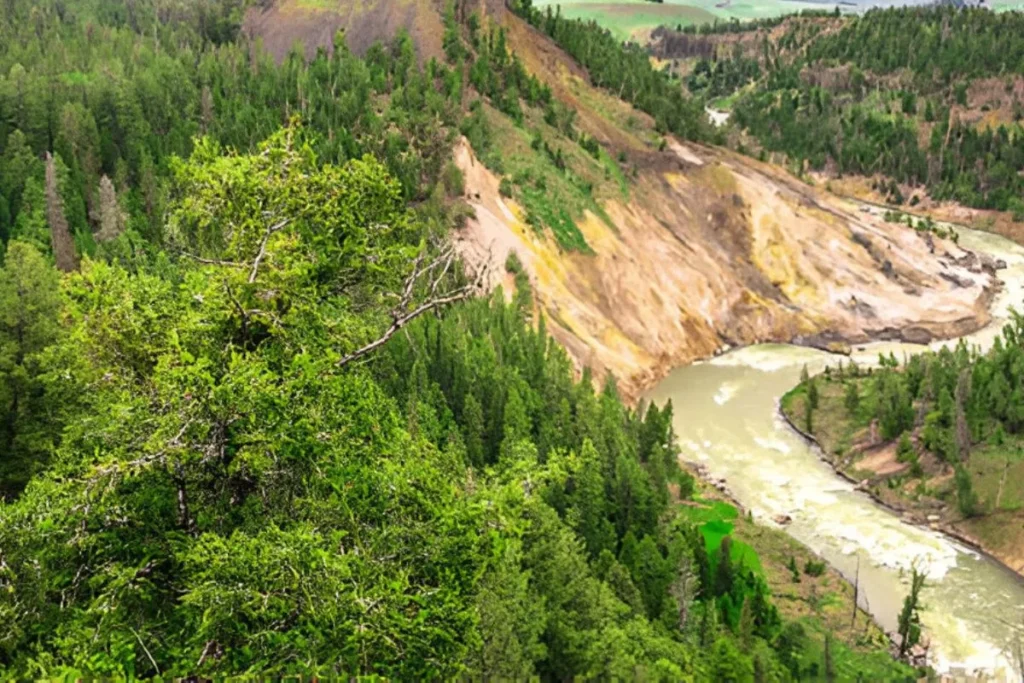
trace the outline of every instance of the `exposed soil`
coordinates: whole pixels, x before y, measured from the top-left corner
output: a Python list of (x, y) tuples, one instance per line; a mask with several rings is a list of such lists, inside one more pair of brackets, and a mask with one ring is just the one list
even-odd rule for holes
[(302, 44), (307, 58), (312, 58), (320, 48), (332, 53), (335, 34), (344, 29), (347, 46), (357, 55), (362, 55), (376, 42), (390, 40), (401, 29), (408, 31), (421, 61), (442, 55), (443, 24), (434, 0), (366, 0), (357, 3), (344, 0), (275, 0), (268, 5), (251, 7), (247, 12), (242, 27), (243, 34), (252, 40), (261, 40), (263, 47), (280, 62), (298, 42)]
[(895, 444), (888, 444), (865, 454), (857, 463), (857, 470), (871, 472), (873, 475), (883, 477), (900, 473), (909, 468), (906, 464), (898, 462), (896, 455), (896, 449)]
[[(455, 158), (465, 174), (469, 200), (478, 213), (459, 240), (469, 261), (477, 260), (492, 244), (497, 268), (513, 248), (534, 282), (537, 301), (549, 318), (549, 329), (580, 364), (615, 374), (625, 395), (633, 398), (676, 366), (712, 355), (724, 346), (769, 341), (793, 341), (818, 345), (838, 341), (861, 342), (873, 337), (944, 338), (985, 325), (992, 286), (988, 276), (972, 275), (970, 286), (957, 286), (941, 276), (965, 269), (939, 262), (916, 232), (866, 216), (773, 168), (727, 152), (676, 142), (636, 179), (630, 201), (609, 201), (602, 207), (615, 229), (589, 213), (577, 222), (595, 255), (562, 253), (553, 241), (523, 223), (521, 208), (497, 194), (499, 179), (478, 162), (467, 145), (461, 145)], [(951, 242), (943, 250), (960, 252)]]
[[(1010, 213), (990, 210), (969, 208), (954, 202), (933, 200), (928, 194), (925, 187), (904, 185), (899, 189), (909, 202), (912, 197), (917, 197), (917, 203), (912, 206), (891, 206), (892, 210), (909, 212), (916, 215), (929, 216), (935, 220), (963, 225), (979, 230), (995, 233), (1020, 244), (1024, 244), (1024, 223), (1014, 221)], [(884, 196), (872, 187), (872, 180), (878, 180), (869, 177), (848, 175), (841, 179), (831, 178), (821, 173), (811, 174), (818, 184), (822, 185), (837, 195), (848, 197), (884, 206), (887, 204)]]

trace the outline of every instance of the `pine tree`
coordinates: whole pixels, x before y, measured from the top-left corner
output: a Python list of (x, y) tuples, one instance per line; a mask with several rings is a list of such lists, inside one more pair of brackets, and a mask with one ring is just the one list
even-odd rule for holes
[(812, 380), (808, 383), (807, 396), (808, 403), (811, 409), (812, 410), (816, 410), (819, 406), (820, 397), (817, 385), (817, 382)]
[(97, 227), (95, 234), (96, 241), (105, 242), (115, 239), (123, 232), (126, 220), (124, 213), (119, 204), (113, 183), (107, 175), (103, 175), (100, 180), (97, 199), (94, 203), (92, 218)]
[(965, 462), (970, 458), (971, 440), (971, 433), (966, 414), (966, 405), (970, 398), (971, 386), (971, 371), (965, 367), (961, 371), (958, 377), (955, 392), (955, 414), (954, 423), (958, 453), (961, 462)]
[(59, 406), (45, 406), (46, 397), (40, 386), (40, 366), (32, 359), (57, 340), (61, 332), (58, 319), (60, 308), (59, 280), (56, 272), (33, 246), (13, 239), (8, 245), (0, 274), (0, 453), (0, 499), (17, 495), (31, 476), (45, 464), (59, 433), (59, 425), (47, 425), (59, 412)]
[(735, 571), (732, 563), (731, 552), (732, 541), (731, 537), (727, 536), (722, 539), (717, 557), (715, 572), (715, 595), (720, 596), (731, 593), (735, 579)]
[(48, 152), (46, 156), (45, 179), (46, 201), (46, 217), (50, 228), (52, 248), (57, 267), (64, 272), (69, 272), (77, 269), (77, 258), (73, 241), (64, 212), (64, 204), (59, 190), (55, 155)]
[(584, 542), (590, 556), (596, 559), (605, 549), (614, 549), (615, 539), (614, 527), (608, 517), (605, 485), (600, 456), (589, 439), (584, 441), (580, 456), (580, 467), (574, 478), (574, 488), (570, 497), (570, 505), (573, 511), (574, 527)]
[(484, 433), (485, 425), (483, 412), (479, 402), (472, 393), (467, 393), (464, 400), (463, 415), (463, 429), (468, 461), (478, 468), (484, 466)]
[(957, 501), (959, 510), (964, 517), (973, 517), (977, 512), (977, 499), (973, 489), (972, 479), (966, 468), (961, 465), (957, 465), (955, 469), (955, 481), (957, 493)]
[(754, 614), (752, 606), (752, 600), (749, 596), (744, 599), (740, 614), (738, 634), (740, 643), (744, 651), (749, 652), (753, 644), (755, 627)]
[(670, 592), (676, 602), (677, 612), (676, 627), (680, 632), (684, 632), (687, 626), (690, 610), (700, 588), (698, 574), (694, 570), (693, 562), (688, 553), (684, 552), (681, 557), (676, 572), (676, 576), (670, 587)]
[(919, 642), (921, 633), (919, 611), (920, 594), (925, 586), (925, 576), (915, 565), (912, 569), (910, 593), (905, 597), (902, 609), (898, 617), (898, 633), (901, 637), (899, 648), (899, 657), (904, 657), (910, 649)]
[(860, 403), (860, 397), (857, 383), (854, 380), (847, 383), (844, 395), (844, 405), (847, 411), (851, 416), (855, 416), (858, 410)]

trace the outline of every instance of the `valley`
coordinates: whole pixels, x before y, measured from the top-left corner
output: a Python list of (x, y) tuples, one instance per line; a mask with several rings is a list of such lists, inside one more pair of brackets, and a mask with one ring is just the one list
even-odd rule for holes
[[(972, 355), (978, 388), (1002, 372), (1019, 379), (1016, 335), (994, 341), (1024, 295), (1024, 254), (1019, 235), (1020, 151), (1017, 14), (941, 8), (861, 11), (800, 2), (532, 2), (528, 0), (194, 0), (10, 0), (0, 15), (0, 624), (0, 678), (376, 677), (697, 681), (1015, 680), (1024, 666), (1020, 578), (940, 530), (976, 534), (990, 554), (1013, 564), (1019, 495), (1008, 457), (1000, 479), (988, 464), (1024, 425), (1019, 389), (969, 394), (945, 369), (911, 385), (923, 362), (888, 359), (961, 341), (995, 349), (995, 361)], [(924, 462), (925, 488), (910, 488), (907, 446), (894, 463), (889, 403)], [(894, 513), (899, 497), (947, 504), (937, 519)], [(842, 391), (855, 380), (866, 407), (844, 417)], [(779, 409), (824, 445), (824, 458), (781, 418)], [(840, 477), (860, 467), (882, 476), (861, 486)], [(865, 375), (832, 381), (854, 359)], [(928, 49), (905, 49), (913, 29)]]
[[(860, 584), (862, 602), (889, 632), (896, 629), (896, 607), (912, 565), (928, 573), (923, 619), (936, 666), (954, 676), (977, 676), (979, 669), (1000, 680), (1014, 680), (1012, 651), (1019, 615), (1017, 607), (1024, 598), (1024, 583), (1002, 566), (926, 524), (924, 518), (909, 517), (879, 505), (856, 485), (862, 480), (855, 468), (844, 469), (854, 480), (838, 476), (829, 463), (835, 463), (830, 451), (822, 455), (777, 414), (778, 404), (797, 382), (803, 367), (820, 376), (827, 366), (834, 375), (840, 365), (876, 366), (880, 354), (912, 354), (928, 347), (889, 343), (861, 345), (849, 356), (830, 356), (819, 351), (779, 345), (752, 346), (674, 372), (647, 395), (653, 402), (671, 399), (682, 418), (676, 420), (685, 459), (707, 469), (712, 477), (724, 477), (733, 495), (752, 511), (761, 524), (776, 525), (782, 518), (785, 530), (821, 554), (849, 580)], [(1024, 248), (999, 238), (963, 230), (960, 241), (968, 247), (1007, 260), (1009, 267), (999, 273), (1007, 285), (993, 307), (994, 323), (964, 340), (988, 349), (1009, 315), (1009, 307), (1020, 299), (1024, 270)], [(935, 349), (956, 344), (954, 340), (932, 344)], [(796, 407), (794, 421), (800, 426), (802, 414)], [(817, 429), (827, 426), (823, 411)]]

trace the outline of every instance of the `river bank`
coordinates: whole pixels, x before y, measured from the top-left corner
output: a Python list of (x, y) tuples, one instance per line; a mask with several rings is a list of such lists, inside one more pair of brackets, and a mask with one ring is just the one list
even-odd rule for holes
[[(777, 412), (790, 428), (815, 447), (813, 451), (839, 475), (906, 522), (941, 533), (998, 563), (1024, 582), (1024, 548), (1018, 543), (1012, 528), (1024, 526), (1024, 513), (1019, 509), (1000, 510), (999, 501), (979, 499), (979, 506), (993, 507), (972, 517), (965, 517), (957, 511), (953, 478), (953, 469), (929, 453), (922, 452), (916, 468), (909, 461), (899, 462), (896, 440), (882, 441), (877, 437), (877, 424), (859, 428), (848, 419), (841, 405), (842, 397), (833, 379), (819, 376), (815, 380), (819, 394), (819, 406), (810, 432), (798, 423), (806, 411), (806, 395), (802, 383), (787, 392), (778, 403)], [(1004, 481), (1011, 462), (1008, 455), (1002, 475)], [(1022, 484), (1012, 480), (1010, 487), (1014, 494)], [(920, 441), (919, 428), (911, 439), (915, 445)], [(999, 497), (1006, 489), (1006, 481), (999, 483)], [(988, 523), (993, 515), (1002, 522), (994, 525)], [(976, 488), (988, 491), (993, 487), (974, 484)]]
[[(931, 640), (931, 663), (938, 673), (963, 677), (959, 680), (1019, 681), (1005, 655), (1024, 600), (1024, 586), (1001, 566), (930, 529), (904, 523), (896, 514), (855, 491), (855, 484), (843, 478), (777, 415), (777, 402), (797, 382), (804, 364), (819, 372), (839, 358), (814, 349), (781, 345), (763, 345), (733, 350), (714, 359), (676, 370), (645, 397), (660, 404), (672, 399), (675, 418), (674, 425), (684, 460), (703, 466), (706, 478), (720, 484), (752, 516), (757, 525), (790, 537), (830, 564), (847, 582), (860, 584), (859, 603), (887, 633), (895, 631), (910, 568), (921, 559), (927, 564), (929, 580), (922, 619)], [(876, 344), (868, 351), (853, 349), (857, 362), (866, 365), (879, 348)]]
[[(698, 462), (682, 461), (682, 467), (697, 479), (699, 488), (693, 500), (683, 503), (693, 515), (693, 522), (715, 525), (720, 532), (727, 528), (736, 548), (752, 549), (757, 557), (755, 570), (769, 586), (773, 601), (785, 621), (802, 623), (815, 640), (828, 632), (849, 651), (833, 654), (839, 670), (855, 670), (862, 675), (879, 677), (892, 670), (886, 660), (892, 656), (892, 643), (883, 626), (858, 602), (855, 584), (813, 550), (788, 534), (784, 529), (753, 517), (752, 513)], [(915, 665), (919, 669), (927, 665), (920, 656)], [(816, 645), (821, 650), (823, 640)]]
[(889, 510), (907, 523), (915, 526), (944, 534), (952, 540), (963, 545), (995, 562), (1024, 581), (1024, 565), (1017, 563), (1015, 558), (997, 552), (980, 540), (957, 528), (954, 523), (942, 520), (928, 520), (929, 508), (915, 509), (912, 505), (896, 502), (891, 498), (882, 496), (869, 478), (864, 478), (854, 466), (845, 466), (835, 458), (828, 455), (826, 450), (813, 434), (800, 427), (793, 414), (784, 408), (784, 401), (780, 400), (777, 406), (777, 414), (788, 426), (794, 432), (811, 445), (822, 461), (830, 466), (837, 475), (854, 485), (856, 490), (863, 492), (879, 505)]

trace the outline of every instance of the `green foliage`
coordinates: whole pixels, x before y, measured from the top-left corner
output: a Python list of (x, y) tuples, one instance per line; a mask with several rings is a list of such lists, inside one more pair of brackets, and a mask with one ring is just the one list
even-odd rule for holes
[[(322, 52), (307, 63), (297, 51), (277, 66), (250, 45), (234, 41), (243, 8), (240, 3), (36, 3), (13, 0), (0, 22), (0, 230), (6, 249), (0, 280), (0, 493), (0, 678), (165, 678), (251, 676), (442, 678), (742, 679), (782, 669), (786, 634), (753, 549), (730, 536), (737, 510), (723, 503), (699, 507), (676, 505), (695, 485), (679, 468), (671, 404), (636, 411), (623, 404), (611, 377), (597, 394), (588, 370), (578, 380), (567, 354), (548, 337), (544, 318), (534, 319), (528, 278), (511, 256), (517, 293), (464, 301), (464, 278), (445, 241), (459, 211), (442, 197), (462, 195), (464, 179), (450, 160), (452, 139), (461, 130), (488, 164), (501, 164), (481, 101), (462, 109), (464, 65), (475, 88), (514, 120), (530, 105), (554, 111), (550, 93), (508, 51), (501, 30), (483, 33), (475, 14), (467, 19), (468, 42), (453, 7), (445, 16), (444, 49), (454, 69), (431, 60), (419, 68), (409, 35), (354, 58), (339, 35), (331, 55)], [(545, 18), (606, 87), (622, 90), (670, 131), (700, 135), (699, 109), (635, 49), (614, 46), (592, 28)], [(42, 156), (52, 151), (57, 189), (83, 255), (80, 271), (61, 276), (51, 267)], [(100, 190), (107, 197), (106, 218), (127, 214), (119, 236), (101, 235)], [(585, 139), (587, 163), (606, 164), (607, 153)], [(575, 147), (561, 146), (545, 160), (556, 167)], [(603, 64), (588, 44), (623, 62)], [(561, 126), (571, 128), (571, 115), (555, 112)]]
[[(1021, 414), (1024, 398), (1017, 388), (1024, 379), (1024, 354), (1020, 342), (1024, 335), (1024, 320), (1015, 314), (987, 352), (982, 353), (966, 344), (913, 356), (902, 366), (893, 358), (884, 358), (872, 375), (858, 380), (848, 379), (844, 397), (844, 409), (854, 425), (862, 425), (861, 414), (873, 408), (884, 440), (896, 440), (897, 461), (910, 464), (910, 476), (919, 477), (925, 473), (918, 453), (932, 453), (955, 473), (954, 483), (958, 507), (965, 518), (981, 513), (984, 505), (978, 496), (979, 487), (971, 453), (976, 446), (987, 443), (1003, 449), (1024, 430), (1024, 421)], [(854, 394), (861, 397), (855, 402), (850, 399)]]
[(925, 575), (913, 566), (912, 571), (910, 592), (905, 597), (902, 608), (898, 616), (898, 634), (900, 635), (899, 652), (902, 658), (915, 645), (920, 641), (921, 633), (921, 628), (919, 612), (921, 608), (920, 601), (920, 594), (925, 586)]
[[(890, 179), (881, 189), (891, 202), (901, 204), (904, 199), (896, 183), (926, 186), (932, 198), (953, 200), (978, 208), (1013, 210), (1024, 189), (1024, 179), (1016, 171), (1024, 162), (1024, 132), (1017, 124), (979, 127), (948, 115), (952, 106), (967, 107), (967, 90), (971, 80), (1017, 72), (1024, 61), (1024, 25), (1018, 13), (994, 13), (982, 8), (963, 11), (950, 6), (875, 9), (862, 15), (845, 15), (834, 30), (819, 31), (814, 19), (794, 18), (787, 32), (766, 48), (768, 73), (752, 88), (743, 89), (733, 109), (733, 121), (753, 135), (764, 149), (785, 154), (816, 169), (828, 169), (839, 174), (885, 175)], [(720, 75), (716, 95), (739, 91), (753, 75), (751, 54), (739, 51), (729, 59), (718, 60), (714, 72)], [(926, 98), (923, 117), (930, 125), (930, 140), (919, 142), (919, 99)], [(888, 77), (896, 71), (913, 75), (903, 89), (893, 92)], [(816, 75), (833, 69), (834, 78), (819, 79)]]
[(897, 460), (900, 462), (911, 462), (916, 460), (916, 454), (908, 433), (904, 432), (900, 437), (897, 448)]
[(499, 192), (503, 197), (510, 198), (513, 193), (513, 186), (511, 180), (507, 177), (502, 177), (499, 183)]
[(812, 577), (818, 577), (823, 575), (827, 565), (824, 561), (819, 561), (811, 559), (808, 559), (804, 567), (804, 573)]
[(812, 380), (808, 382), (807, 391), (807, 401), (811, 410), (818, 409), (820, 398), (817, 383)]
[(847, 411), (851, 414), (856, 414), (860, 405), (860, 394), (857, 382), (850, 381), (852, 382), (847, 383), (844, 393), (844, 405)]
[(543, 10), (532, 7), (532, 0), (517, 0), (511, 4), (514, 11), (551, 37), (587, 70), (594, 84), (616, 93), (625, 100), (654, 117), (658, 128), (692, 140), (709, 140), (713, 135), (700, 101), (685, 96), (679, 86), (663, 72), (655, 70), (651, 65), (647, 53), (638, 45), (620, 43), (611, 33), (592, 22), (567, 19), (561, 15), (560, 8), (553, 9), (550, 5)]
[(970, 517), (978, 513), (977, 504), (977, 498), (974, 492), (971, 478), (963, 466), (958, 466), (955, 470), (955, 479), (958, 509), (964, 517)]
[[(309, 64), (296, 52), (277, 65), (266, 55), (235, 39), (242, 4), (201, 2), (173, 10), (158, 10), (155, 2), (127, 3), (116, 1), (97, 8), (91, 2), (70, 11), (63, 3), (13, 0), (0, 27), (0, 109), (7, 113), (0, 119), (0, 194), (8, 200), (0, 238), (18, 234), (31, 241), (28, 226), (37, 207), (24, 202), (27, 183), (41, 177), (41, 157), (49, 150), (62, 160), (60, 190), (71, 232), (84, 236), (100, 228), (96, 203), (101, 176), (112, 178), (135, 230), (154, 240), (160, 239), (172, 155), (189, 156), (194, 135), (204, 134), (227, 148), (248, 150), (274, 132), (291, 112), (322, 134), (311, 141), (319, 158), (338, 164), (373, 152), (400, 182), (404, 199), (425, 199), (445, 169), (451, 142), (463, 115), (452, 69), (434, 62), (417, 69), (408, 36), (399, 36), (393, 48), (373, 47), (364, 61), (351, 55), (341, 40), (331, 56), (322, 51)], [(38, 46), (61, 44), (60, 54)], [(442, 178), (451, 192), (454, 177)]]
[(56, 272), (34, 246), (13, 239), (8, 245), (0, 274), (0, 453), (0, 500), (17, 495), (35, 473), (43, 470), (59, 437), (63, 411), (57, 395), (47, 391), (47, 374), (52, 371), (44, 357), (48, 349), (64, 335), (57, 319), (61, 304)]

